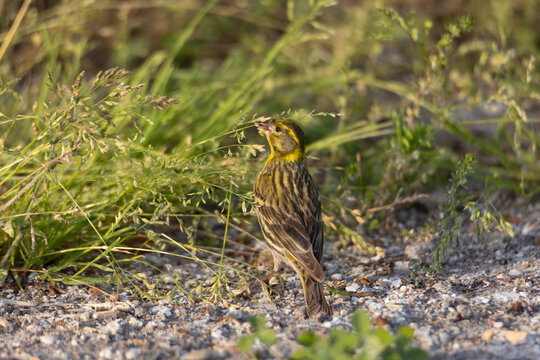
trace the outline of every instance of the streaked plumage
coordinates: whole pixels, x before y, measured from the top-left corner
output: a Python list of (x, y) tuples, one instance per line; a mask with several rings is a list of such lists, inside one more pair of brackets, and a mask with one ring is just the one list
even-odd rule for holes
[(265, 134), (272, 152), (256, 180), (254, 187), (255, 205), (260, 226), (264, 237), (274, 257), (274, 271), (278, 271), (283, 263), (291, 266), (301, 279), (304, 292), (307, 316), (311, 316), (319, 312), (330, 314), (331, 309), (325, 299), (321, 284), (324, 279), (324, 272), (320, 264), (323, 251), (323, 229), (320, 203), (316, 187), (304, 161), (305, 145), (303, 131), (295, 124), (287, 120), (278, 120), (272, 119), (256, 124), (259, 130)]

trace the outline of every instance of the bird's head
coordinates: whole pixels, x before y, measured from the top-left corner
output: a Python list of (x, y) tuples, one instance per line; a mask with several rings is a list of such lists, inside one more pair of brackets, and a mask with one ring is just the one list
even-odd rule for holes
[(275, 160), (294, 161), (298, 162), (304, 160), (305, 150), (305, 141), (304, 134), (300, 127), (290, 120), (280, 119), (266, 119), (264, 120), (256, 121), (255, 124), (260, 134), (266, 137), (271, 149), (271, 154), (268, 161)]

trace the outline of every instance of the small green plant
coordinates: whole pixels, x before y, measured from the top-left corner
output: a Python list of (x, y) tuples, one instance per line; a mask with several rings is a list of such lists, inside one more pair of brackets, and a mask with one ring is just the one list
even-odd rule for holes
[(260, 349), (253, 351), (252, 350), (257, 341), (266, 346), (270, 346), (276, 342), (276, 335), (274, 331), (265, 327), (265, 319), (262, 317), (251, 317), (249, 321), (252, 327), (253, 333), (242, 336), (238, 341), (238, 346), (240, 350), (248, 354), (257, 359), (261, 358), (262, 354)]
[[(427, 353), (421, 349), (410, 347), (414, 332), (409, 326), (403, 326), (393, 335), (387, 330), (381, 327), (372, 327), (369, 315), (364, 311), (358, 311), (353, 314), (351, 321), (354, 332), (337, 329), (330, 330), (329, 334), (320, 336), (312, 332), (305, 332), (299, 335), (297, 341), (303, 348), (298, 349), (291, 355), (290, 359), (305, 360), (315, 359), (319, 360), (330, 359), (360, 359), (364, 360), (387, 359), (418, 360), (427, 359)], [(260, 349), (253, 354), (252, 348), (258, 338), (262, 344), (267, 345), (275, 344), (276, 338), (274, 331), (264, 328), (265, 319), (258, 317), (250, 319), (254, 332), (239, 339), (238, 346), (240, 350), (258, 359), (261, 355)]]
[(460, 233), (469, 212), (470, 214), (469, 219), (476, 224), (477, 234), (480, 238), (486, 231), (503, 231), (512, 236), (513, 232), (508, 222), (504, 220), (501, 214), (491, 202), (487, 198), (487, 189), (482, 200), (474, 200), (475, 196), (470, 194), (466, 186), (468, 181), (467, 177), (473, 172), (476, 164), (476, 160), (473, 154), (467, 153), (463, 159), (458, 162), (456, 171), (452, 175), (447, 195), (446, 201), (443, 205), (440, 212), (442, 217), (438, 224), (439, 230), (439, 242), (437, 247), (432, 254), (433, 262), (433, 270), (439, 272), (441, 269), (441, 263), (445, 258), (447, 249), (451, 246), (455, 245), (456, 254), (460, 256), (459, 246), (461, 242)]

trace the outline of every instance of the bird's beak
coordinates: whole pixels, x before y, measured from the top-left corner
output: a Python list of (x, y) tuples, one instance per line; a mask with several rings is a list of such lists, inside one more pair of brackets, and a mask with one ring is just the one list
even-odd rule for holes
[(272, 133), (272, 129), (270, 126), (270, 119), (268, 120), (255, 122), (255, 125), (261, 135), (269, 135)]

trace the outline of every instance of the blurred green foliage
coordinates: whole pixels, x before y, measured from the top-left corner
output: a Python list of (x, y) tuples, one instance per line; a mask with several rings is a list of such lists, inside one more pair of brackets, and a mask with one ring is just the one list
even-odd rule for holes
[[(302, 359), (306, 360), (313, 359), (321, 360), (340, 359), (355, 359), (368, 360), (385, 359), (420, 360), (428, 358), (427, 354), (419, 348), (410, 347), (415, 332), (408, 326), (402, 326), (394, 335), (383, 327), (372, 327), (369, 315), (364, 311), (356, 311), (351, 318), (352, 332), (333, 327), (327, 335), (318, 335), (312, 332), (304, 332), (298, 335), (297, 341), (302, 347), (293, 352), (289, 359)], [(252, 326), (252, 333), (245, 335), (238, 340), (238, 348), (252, 357), (258, 359), (263, 358), (266, 350), (266, 357), (273, 355), (269, 347), (276, 342), (276, 336), (273, 330), (265, 328), (265, 320), (261, 317), (254, 317), (250, 319)]]

